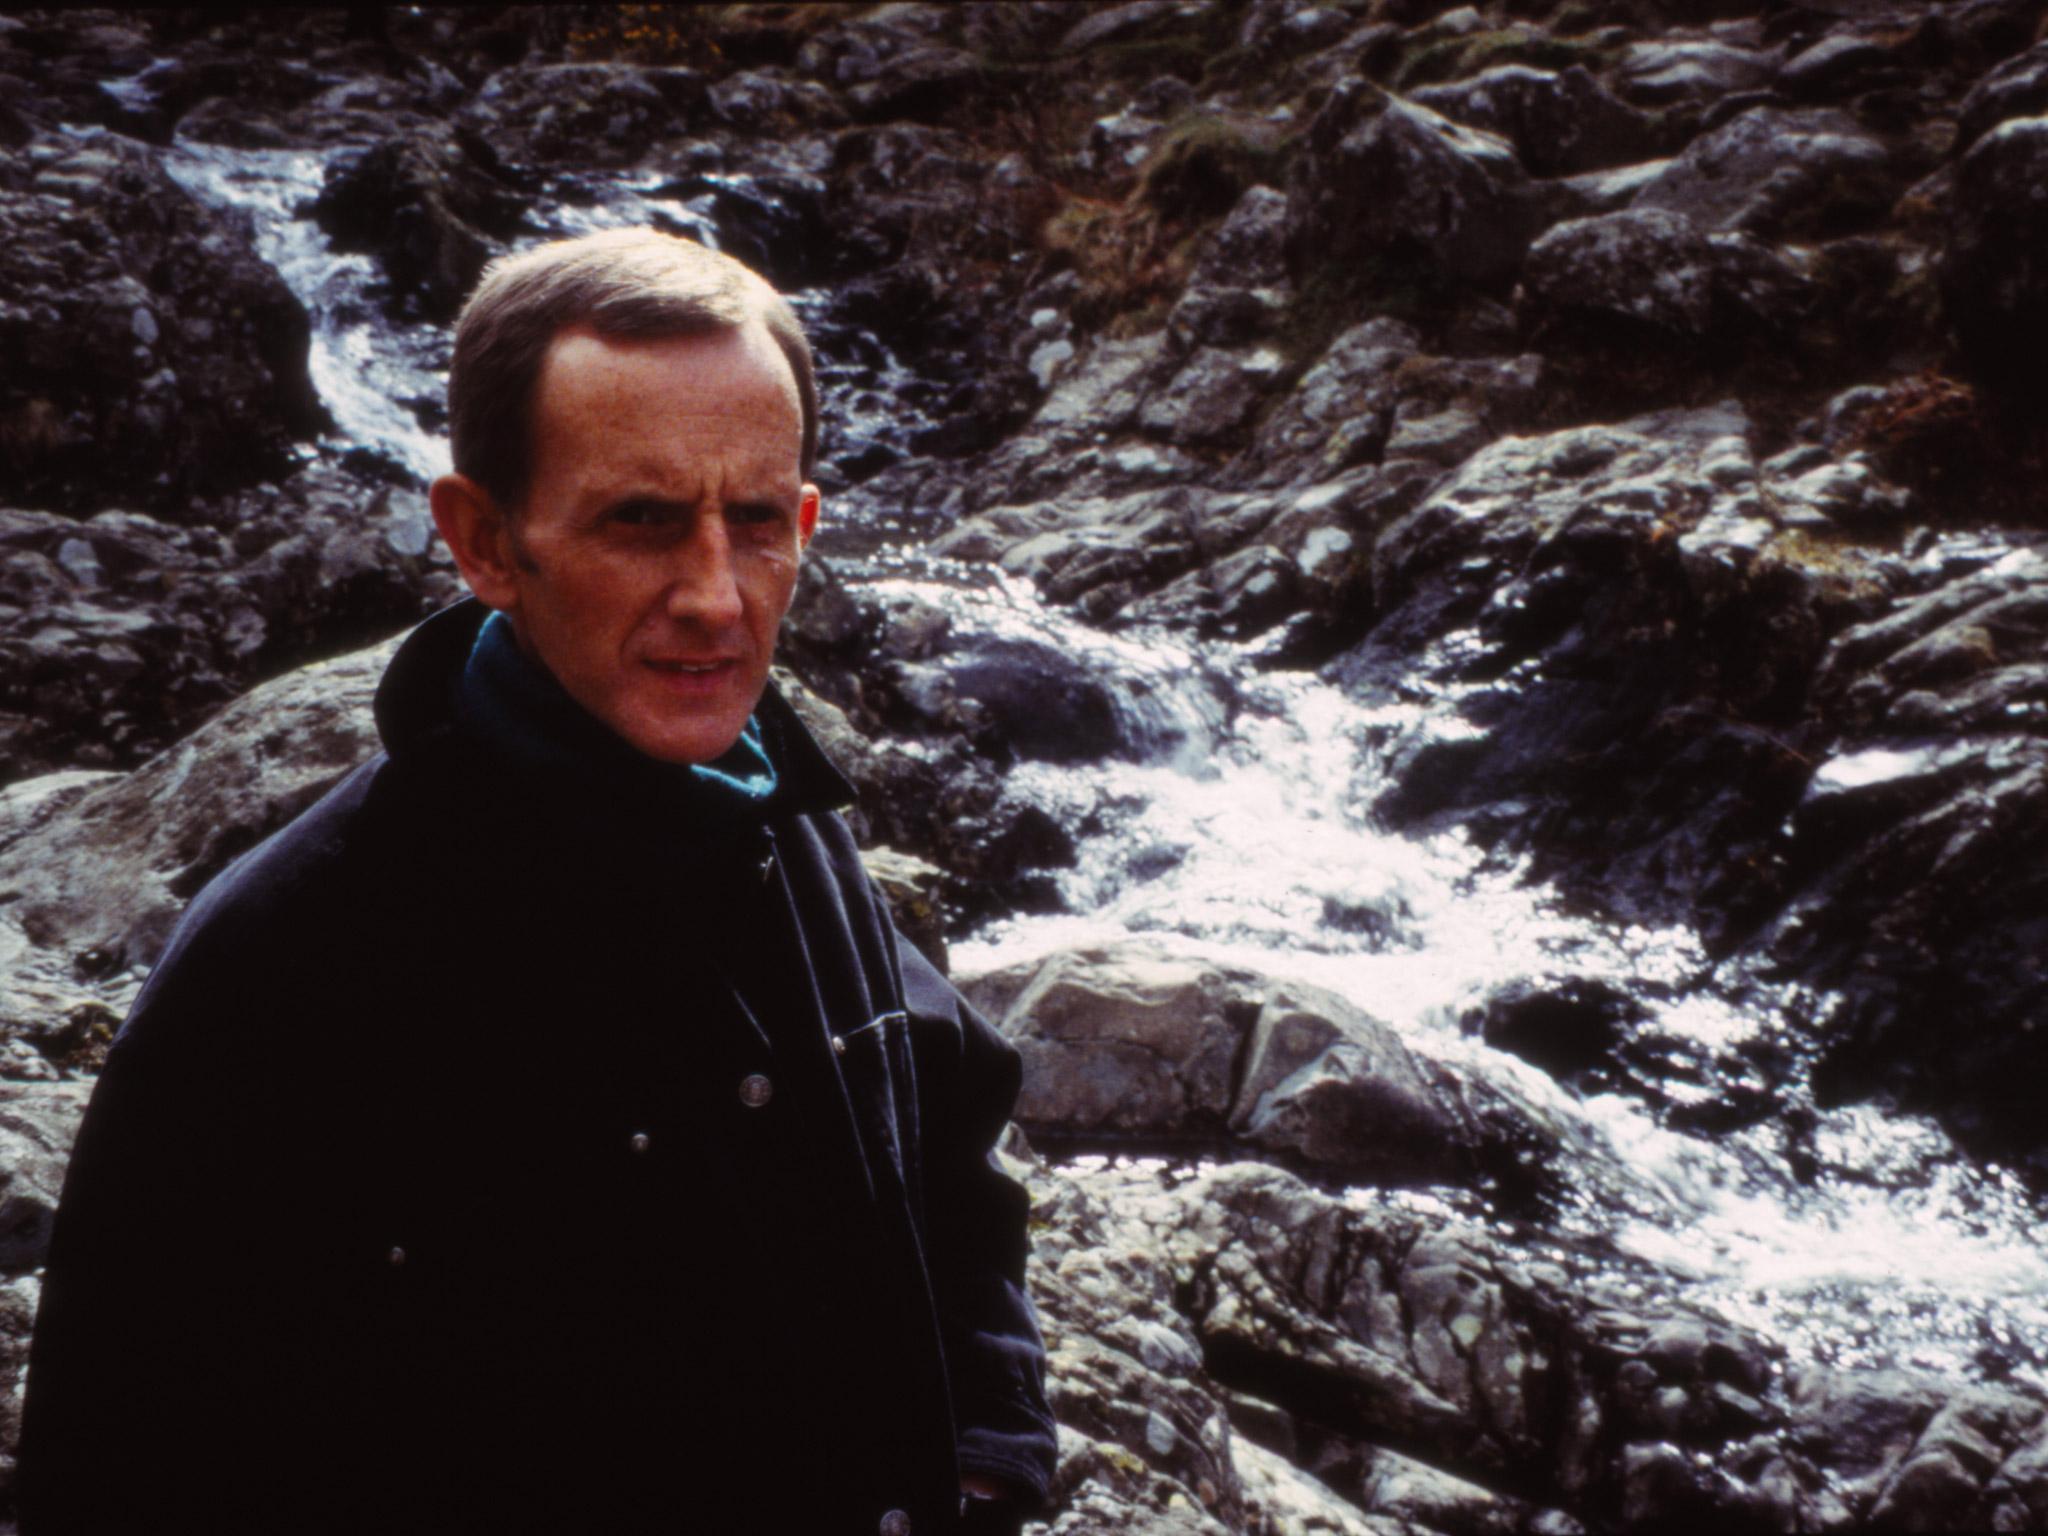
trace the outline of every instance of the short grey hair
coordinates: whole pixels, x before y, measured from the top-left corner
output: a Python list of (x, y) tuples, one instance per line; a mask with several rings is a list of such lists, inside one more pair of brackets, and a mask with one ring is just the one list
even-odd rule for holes
[(787, 300), (744, 264), (692, 240), (638, 227), (549, 243), (491, 262), (458, 319), (447, 393), (454, 467), (510, 510), (523, 504), (531, 483), (534, 397), (545, 356), (559, 333), (585, 326), (608, 339), (659, 339), (707, 335), (760, 321), (791, 366), (801, 403), (800, 470), (806, 482), (814, 476), (818, 444), (818, 403), (815, 366), (807, 339)]

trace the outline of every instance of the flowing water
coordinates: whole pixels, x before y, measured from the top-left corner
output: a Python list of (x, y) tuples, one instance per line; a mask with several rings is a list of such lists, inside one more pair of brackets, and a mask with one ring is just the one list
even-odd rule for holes
[[(1407, 734), (1460, 729), (1444, 702), (1366, 708), (1310, 674), (1262, 670), (1250, 650), (1168, 634), (1108, 636), (1041, 605), (1026, 585), (956, 572), (909, 544), (875, 550), (851, 542), (840, 556), (842, 575), (880, 598), (938, 604), (962, 640), (1017, 640), (1082, 662), (1111, 700), (1123, 754), (1082, 766), (1024, 762), (1008, 787), (1080, 833), (1075, 866), (1058, 873), (1061, 911), (994, 921), (952, 948), (956, 970), (979, 971), (1140, 933), (1333, 989), (1403, 1033), (1417, 1051), (1502, 1080), (1603, 1152), (1569, 1170), (1544, 1230), (1588, 1250), (1651, 1261), (1689, 1278), (1687, 1295), (1786, 1342), (1797, 1356), (1850, 1365), (1909, 1364), (2048, 1382), (2048, 1253), (2038, 1238), (2040, 1207), (2009, 1174), (1966, 1163), (1933, 1124), (1860, 1106), (1813, 1113), (1796, 1081), (1786, 1093), (1812, 1126), (1795, 1141), (1777, 1116), (1721, 1135), (1688, 1131), (1757, 1046), (1793, 1036), (1786, 1020), (1826, 1002), (1710, 962), (1690, 933), (1611, 924), (1577, 913), (1458, 835), (1389, 836), (1372, 819), (1381, 762)], [(383, 311), (370, 258), (337, 254), (300, 208), (320, 190), (326, 156), (316, 151), (242, 151), (185, 142), (170, 155), (172, 174), (202, 199), (245, 211), (260, 252), (276, 266), (313, 316), (313, 375), (336, 425), (331, 449), (368, 450), (423, 481), (448, 465), (434, 407), (445, 381), (446, 333), (392, 324)], [(1497, 987), (1523, 979), (1597, 980), (1637, 1003), (1667, 1072), (1654, 1091), (1578, 1093), (1467, 1034), (1464, 1020)], [(837, 321), (829, 293), (794, 295), (817, 342), (840, 483), (909, 452), (931, 393), (871, 335)], [(647, 222), (717, 242), (709, 194), (679, 195), (656, 177), (566, 181), (533, 217), (536, 236)], [(1459, 1209), (1473, 1209), (1470, 1193), (1444, 1192)]]

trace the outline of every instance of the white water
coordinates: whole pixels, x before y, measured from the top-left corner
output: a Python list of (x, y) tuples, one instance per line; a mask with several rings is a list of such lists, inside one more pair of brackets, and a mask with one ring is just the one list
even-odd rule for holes
[[(1980, 1345), (1999, 1344), (2030, 1362), (2023, 1372), (2048, 1385), (2034, 1360), (2048, 1336), (2048, 1262), (2036, 1237), (2041, 1211), (2009, 1175), (1968, 1167), (1934, 1126), (1861, 1108), (1823, 1114), (1815, 1140), (1821, 1170), (1802, 1184), (1767, 1125), (1715, 1141), (1663, 1128), (1638, 1101), (1612, 1094), (1581, 1100), (1533, 1068), (1464, 1036), (1458, 1022), (1477, 998), (1515, 978), (1598, 977), (1653, 1005), (1657, 1029), (1707, 1062), (1770, 1030), (1787, 1000), (1717, 974), (1689, 933), (1591, 923), (1457, 837), (1392, 837), (1372, 825), (1375, 770), (1389, 739), (1459, 728), (1439, 707), (1361, 707), (1310, 675), (1257, 672), (1244, 652), (1169, 636), (1112, 637), (1045, 608), (1019, 583), (964, 585), (914, 551), (894, 551), (852, 578), (943, 606), (959, 631), (1023, 635), (1083, 658), (1170, 748), (1152, 761), (1018, 766), (1009, 784), (1067, 825), (1100, 824), (1060, 880), (1066, 912), (995, 922), (952, 949), (964, 975), (1134, 935), (1152, 935), (1335, 990), (1404, 1033), (1418, 1051), (1479, 1064), (1552, 1113), (1576, 1118), (1633, 1182), (1622, 1200), (1588, 1189), (1560, 1215), (1561, 1226), (1692, 1277), (1691, 1295), (1820, 1359), (1969, 1370)], [(313, 315), (313, 378), (336, 424), (336, 446), (367, 445), (423, 480), (446, 470), (446, 445), (401, 401), (439, 398), (446, 338), (428, 328), (398, 329), (379, 311), (370, 259), (336, 254), (298, 207), (318, 193), (325, 167), (321, 154), (181, 145), (167, 157), (172, 174), (202, 199), (246, 211), (257, 244)], [(862, 369), (824, 367), (828, 411), (845, 437), (899, 442), (916, 415), (902, 403), (913, 379), (869, 337)], [(553, 204), (544, 234), (649, 222), (715, 240), (702, 199), (661, 198), (656, 182), (623, 178), (586, 202)], [(826, 301), (808, 294), (797, 305), (812, 320)]]

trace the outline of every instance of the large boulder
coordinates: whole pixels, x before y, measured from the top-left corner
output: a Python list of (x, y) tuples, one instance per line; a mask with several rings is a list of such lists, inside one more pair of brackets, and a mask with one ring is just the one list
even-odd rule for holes
[(1427, 264), (1446, 278), (1479, 285), (1498, 284), (1510, 276), (1541, 221), (1538, 198), (1507, 140), (1460, 125), (1425, 107), (1387, 94), (1362, 81), (1350, 81), (1334, 90), (1307, 130), (1290, 185), (1290, 243), (1296, 276), (1331, 265), (1390, 258)]
[(1423, 1055), (1386, 1024), (1326, 989), (1246, 970), (1180, 943), (1134, 938), (958, 977), (968, 996), (1013, 1040), (1025, 1058), (1025, 1086), (1016, 1117), (1031, 1134), (1066, 1145), (1204, 1150), (1227, 1146), (1345, 1179), (1408, 1180), (1484, 1174), (1524, 1189), (1570, 1177), (1612, 1196), (1629, 1184), (1597, 1137), (1560, 1102), (1528, 1092), (1513, 1073)]
[(1695, 140), (1636, 194), (1633, 207), (1681, 213), (1703, 230), (1741, 230), (1767, 239), (1844, 233), (1886, 213), (1903, 187), (1894, 174), (1892, 152), (1849, 113), (1827, 108), (1787, 109), (1765, 106), (1743, 112)]
[(519, 228), (523, 204), (477, 139), (422, 133), (385, 140), (331, 162), (323, 189), (311, 211), (337, 250), (373, 254), (383, 266), (395, 309), (445, 323), (452, 319), (488, 261)]
[(1655, 153), (1657, 137), (1651, 116), (1615, 98), (1582, 64), (1559, 72), (1512, 64), (1497, 66), (1455, 83), (1425, 87), (1412, 93), (1412, 100), (1459, 122), (1500, 135), (1514, 145), (1525, 168), (1539, 177), (1564, 176), (1643, 161)]
[(10, 360), (0, 383), (0, 457), (14, 504), (80, 513), (114, 505), (168, 510), (192, 496), (251, 485), (288, 469), (293, 446), (324, 421), (307, 369), (309, 326), (304, 310), (233, 218), (201, 205), (165, 173), (153, 150), (109, 133), (64, 130), (40, 135), (0, 167), (0, 351)]
[(1529, 250), (1518, 304), (1524, 324), (1538, 344), (1568, 356), (1582, 352), (1618, 362), (1623, 375), (1663, 360), (1666, 365), (1693, 370), (1702, 356), (1721, 363), (1759, 347), (1780, 351), (1810, 304), (1810, 282), (1781, 253), (1743, 233), (1709, 232), (1679, 212), (1642, 208), (1566, 221), (1551, 228)]
[(678, 66), (581, 62), (520, 65), (493, 74), (460, 113), (459, 124), (475, 132), (500, 160), (514, 165), (583, 164), (617, 165), (635, 163), (657, 143), (686, 134), (710, 116), (706, 81), (698, 71)]

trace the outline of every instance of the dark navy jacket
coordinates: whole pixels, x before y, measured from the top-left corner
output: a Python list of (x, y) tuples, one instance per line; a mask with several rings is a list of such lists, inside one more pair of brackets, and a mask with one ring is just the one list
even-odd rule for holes
[(895, 932), (837, 814), (847, 788), (778, 698), (759, 712), (781, 783), (762, 812), (709, 831), (676, 818), (671, 783), (626, 765), (596, 781), (567, 780), (492, 754), (460, 722), (453, 689), (482, 613), (467, 603), (428, 620), (400, 649), (376, 700), (386, 751), (214, 881), (192, 904), (111, 1051), (78, 1140), (54, 1237), (31, 1359), (20, 1468), (23, 1536), (140, 1531), (940, 1532), (955, 1529), (962, 1470), (1044, 1492), (1054, 1458), (1041, 1343), (1023, 1284), (1026, 1200), (989, 1156), (1018, 1088), (1016, 1055)]

